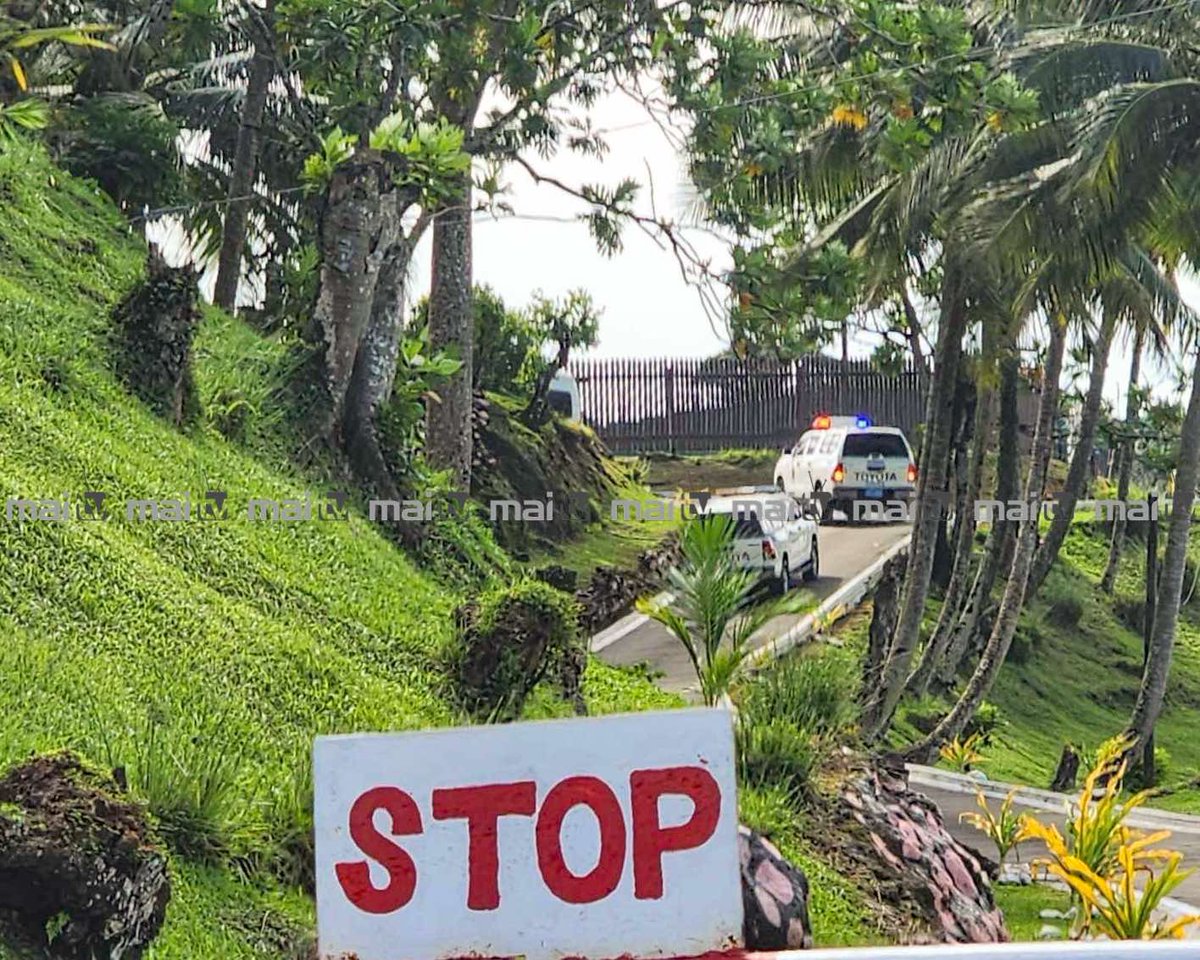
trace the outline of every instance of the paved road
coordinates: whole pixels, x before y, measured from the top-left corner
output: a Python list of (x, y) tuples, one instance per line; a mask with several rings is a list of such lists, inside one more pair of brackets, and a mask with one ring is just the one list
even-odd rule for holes
[[(617, 665), (647, 662), (664, 674), (660, 685), (687, 696), (696, 694), (697, 686), (690, 662), (680, 643), (660, 625), (634, 613), (593, 640), (593, 648), (600, 658)], [(819, 536), (821, 576), (808, 586), (819, 599), (829, 596), (847, 581), (871, 566), (887, 549), (908, 536), (911, 526), (899, 523), (849, 524), (837, 522), (821, 526)], [(755, 646), (761, 646), (784, 633), (801, 619), (801, 614), (775, 617), (754, 638)]]
[[(957, 839), (994, 859), (996, 852), (990, 841), (971, 826), (960, 822), (961, 812), (979, 810), (974, 792), (962, 792), (927, 782), (916, 773), (910, 786), (937, 804), (950, 831)], [(1130, 815), (1129, 824), (1137, 829), (1152, 832), (1162, 829), (1171, 830), (1171, 836), (1157, 847), (1183, 852), (1185, 867), (1200, 868), (1200, 818), (1151, 810), (1139, 810)], [(1068, 797), (1043, 791), (1031, 791), (1031, 796), (1024, 801), (1019, 794), (1014, 809), (1032, 813), (1044, 822), (1054, 822), (1061, 832), (1065, 830), (1063, 811)], [(1200, 903), (1200, 870), (1187, 878), (1172, 894), (1173, 898), (1195, 905)], [(987, 783), (989, 807), (996, 811), (1010, 785)], [(1044, 853), (1044, 847), (1039, 843), (1026, 843), (1019, 847), (1022, 861), (1028, 862)], [(939, 771), (939, 778), (946, 776)]]

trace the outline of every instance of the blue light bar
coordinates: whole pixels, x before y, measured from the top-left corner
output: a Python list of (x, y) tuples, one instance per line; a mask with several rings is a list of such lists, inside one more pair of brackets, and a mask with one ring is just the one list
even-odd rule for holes
[(871, 419), (865, 415), (859, 414), (856, 419), (856, 428), (861, 429), (866, 429), (872, 426)]

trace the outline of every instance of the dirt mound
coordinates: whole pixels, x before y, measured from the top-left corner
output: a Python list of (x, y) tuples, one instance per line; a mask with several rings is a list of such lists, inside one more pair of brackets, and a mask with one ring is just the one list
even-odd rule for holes
[[(491, 393), (486, 395), (486, 408), (476, 417), (477, 465), (472, 474), (472, 497), (488, 511), (493, 511), (492, 524), (501, 543), (510, 549), (523, 550), (542, 544), (565, 541), (609, 514), (611, 501), (631, 479), (590, 429), (555, 417), (540, 425), (529, 425), (520, 418), (523, 408), (515, 399)], [(503, 501), (553, 503), (543, 519), (527, 520), (505, 519), (505, 510), (496, 505)]]
[(15, 937), (65, 960), (136, 960), (159, 931), (171, 893), (166, 856), (153, 833), (143, 807), (122, 796), (116, 783), (68, 752), (34, 758), (10, 769), (0, 781), (0, 914)]

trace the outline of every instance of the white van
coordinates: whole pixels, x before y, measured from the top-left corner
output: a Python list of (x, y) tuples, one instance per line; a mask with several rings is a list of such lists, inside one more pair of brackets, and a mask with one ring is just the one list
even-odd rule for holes
[(915, 497), (917, 474), (916, 457), (900, 428), (874, 425), (867, 416), (838, 417), (819, 415), (791, 449), (784, 449), (775, 466), (775, 487), (802, 501), (811, 502), (819, 497), (823, 502), (822, 519), (829, 520), (836, 509), (853, 519), (855, 503), (909, 502)]

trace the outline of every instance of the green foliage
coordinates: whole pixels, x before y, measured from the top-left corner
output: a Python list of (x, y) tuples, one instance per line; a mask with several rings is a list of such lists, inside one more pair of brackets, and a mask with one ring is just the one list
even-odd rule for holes
[(421, 326), (400, 341), (393, 392), (379, 414), (379, 429), (395, 476), (402, 482), (409, 482), (414, 476), (417, 454), (422, 445), (424, 433), (426, 403), (439, 401), (436, 389), (462, 367), (462, 361), (447, 351), (430, 351), (427, 327)]
[(998, 809), (994, 812), (990, 807), (983, 792), (978, 792), (976, 798), (979, 812), (969, 811), (960, 814), (960, 820), (969, 824), (985, 834), (996, 847), (999, 863), (1004, 864), (1008, 854), (1015, 848), (1022, 838), (1024, 826), (1023, 816), (1012, 810), (1017, 791), (1014, 789), (1008, 793)]
[(555, 679), (569, 696), (579, 692), (586, 655), (586, 642), (579, 634), (577, 605), (573, 597), (539, 581), (522, 579), (512, 584), (498, 584), (484, 591), (476, 600), (459, 608), (455, 616), (458, 629), (457, 644), (451, 657), (464, 707), (477, 717), (493, 720), (511, 719), (520, 715), (530, 694), (545, 679)]
[[(475, 361), (473, 372), (475, 389), (502, 392), (526, 399), (536, 373), (533, 368), (541, 356), (542, 339), (540, 332), (533, 327), (525, 311), (510, 310), (491, 287), (477, 286), (473, 291)], [(427, 316), (427, 300), (422, 300), (413, 323), (423, 326)]]
[(807, 785), (816, 761), (818, 750), (815, 737), (808, 731), (783, 717), (747, 717), (739, 715), (735, 732), (737, 752), (739, 782), (751, 787), (764, 787), (777, 786), (789, 791), (801, 790)]
[(273, 336), (263, 336), (243, 322), (209, 307), (204, 312), (194, 345), (197, 390), (205, 423), (225, 437), (254, 447), (276, 445), (284, 428), (291, 423), (291, 386), (299, 368), (308, 358), (299, 341), (287, 333)]
[(1007, 724), (999, 707), (985, 700), (967, 725), (964, 732), (968, 737), (977, 736), (979, 745), (988, 747), (995, 743), (999, 733)]
[(224, 716), (199, 697), (192, 709), (170, 718), (154, 705), (130, 725), (116, 729), (95, 708), (93, 736), (97, 753), (109, 769), (122, 769), (133, 793), (145, 801), (158, 822), (161, 833), (172, 850), (185, 857), (202, 862), (220, 862), (237, 853), (254, 831), (247, 815), (251, 813), (237, 793), (244, 759), (253, 746), (244, 736), (230, 740)]
[(177, 123), (168, 117), (159, 103), (149, 96), (133, 94), (112, 94), (83, 100), (67, 109), (62, 120), (51, 133), (51, 140), (59, 163), (72, 173), (95, 180), (123, 209), (132, 211), (178, 203), (186, 196), (181, 162), (176, 143), (181, 131)]
[(374, 149), (399, 155), (399, 172), (393, 177), (398, 187), (417, 186), (421, 192), (421, 201), (424, 206), (435, 206), (447, 197), (461, 176), (470, 170), (470, 156), (463, 151), (463, 130), (440, 118), (436, 124), (421, 124), (414, 131), (403, 114), (394, 114), (383, 121), (371, 134), (370, 145)]
[(728, 515), (698, 516), (686, 522), (681, 536), (682, 566), (670, 570), (669, 583), (673, 597), (668, 603), (655, 603), (648, 599), (639, 600), (638, 609), (667, 628), (686, 650), (700, 685), (701, 696), (705, 705), (715, 705), (739, 680), (747, 657), (751, 654), (750, 637), (768, 620), (782, 612), (798, 609), (798, 601), (783, 598), (777, 603), (749, 606), (756, 583), (754, 574), (735, 565), (732, 555), (734, 524)]
[(740, 708), (746, 716), (764, 720), (777, 717), (825, 739), (832, 739), (843, 733), (853, 721), (856, 713), (853, 696), (856, 679), (851, 659), (830, 655), (815, 656), (795, 656), (781, 661), (756, 676), (739, 695)]
[(790, 792), (802, 790), (807, 784), (818, 757), (844, 734), (855, 715), (853, 699), (853, 664), (849, 659), (832, 656), (791, 657), (762, 672), (739, 690), (736, 737), (740, 781), (751, 787), (779, 786)]
[(307, 157), (304, 161), (300, 179), (309, 193), (320, 193), (327, 188), (336, 169), (353, 155), (357, 138), (337, 127), (320, 138), (320, 146), (318, 150)]

